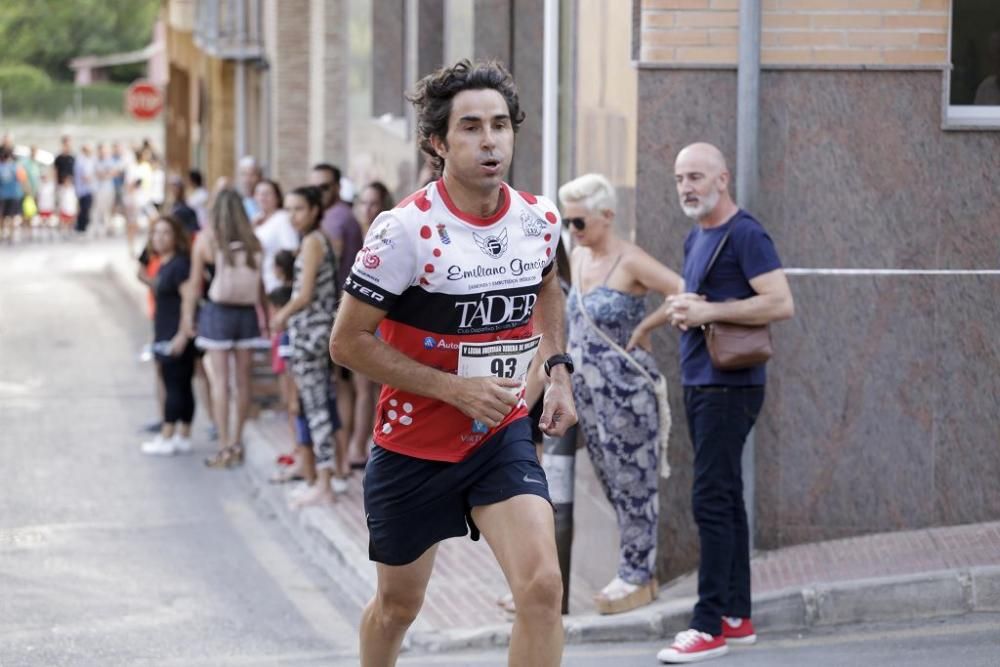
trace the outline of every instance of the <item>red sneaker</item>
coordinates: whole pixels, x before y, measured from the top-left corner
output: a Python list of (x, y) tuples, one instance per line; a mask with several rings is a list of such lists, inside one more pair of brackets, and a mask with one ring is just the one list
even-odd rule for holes
[(722, 635), (714, 636), (694, 629), (690, 629), (677, 634), (672, 644), (658, 653), (657, 658), (664, 663), (687, 663), (696, 662), (722, 656), (728, 652), (726, 640)]
[(742, 618), (728, 617), (724, 616), (722, 626), (722, 635), (728, 643), (740, 645), (751, 645), (757, 642), (757, 636), (750, 618)]

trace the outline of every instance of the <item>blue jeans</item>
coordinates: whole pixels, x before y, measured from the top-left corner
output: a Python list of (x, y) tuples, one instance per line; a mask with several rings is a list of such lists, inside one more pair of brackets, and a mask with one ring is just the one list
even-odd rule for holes
[(721, 634), (721, 616), (749, 618), (751, 614), (749, 539), (747, 520), (743, 497), (741, 458), (745, 441), (759, 414), (764, 398), (764, 387), (686, 386), (684, 390), (685, 406), (690, 435), (694, 450), (694, 474), (692, 494), (692, 507), (700, 538), (700, 560), (698, 582), (698, 596), (691, 627), (714, 636)]

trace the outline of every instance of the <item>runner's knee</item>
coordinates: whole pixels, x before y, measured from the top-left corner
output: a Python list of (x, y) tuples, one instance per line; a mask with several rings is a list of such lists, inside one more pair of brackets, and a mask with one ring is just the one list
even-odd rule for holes
[(386, 591), (380, 591), (377, 595), (377, 608), (379, 620), (383, 626), (392, 627), (409, 627), (415, 620), (422, 606), (423, 600), (423, 595), (417, 595), (410, 591), (400, 591), (396, 592)]
[(515, 587), (515, 606), (519, 615), (531, 617), (538, 620), (551, 617), (558, 618), (561, 614), (561, 606), (563, 594), (562, 577), (558, 565), (552, 567), (542, 566), (536, 570), (520, 585)]

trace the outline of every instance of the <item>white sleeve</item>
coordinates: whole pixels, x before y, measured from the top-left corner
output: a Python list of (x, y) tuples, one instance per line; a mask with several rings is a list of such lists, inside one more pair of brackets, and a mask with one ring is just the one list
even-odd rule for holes
[(280, 249), (290, 250), (294, 251), (299, 248), (301, 241), (298, 233), (292, 224), (290, 215), (282, 209), (275, 215), (280, 215), (281, 219), (280, 223), (277, 227), (279, 235), (279, 245)]
[(364, 245), (357, 255), (350, 274), (344, 285), (345, 292), (367, 303), (388, 311), (399, 297), (416, 282), (416, 248), (404, 224), (392, 210), (381, 214), (373, 223), (365, 239)]

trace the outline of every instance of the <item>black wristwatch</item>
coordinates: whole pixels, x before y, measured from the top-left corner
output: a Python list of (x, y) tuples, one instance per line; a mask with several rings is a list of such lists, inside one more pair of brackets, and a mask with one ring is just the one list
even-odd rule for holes
[(551, 371), (554, 366), (562, 364), (566, 366), (568, 373), (571, 374), (574, 372), (574, 365), (572, 359), (569, 354), (561, 353), (552, 356), (544, 362), (544, 369), (547, 376), (551, 376)]

